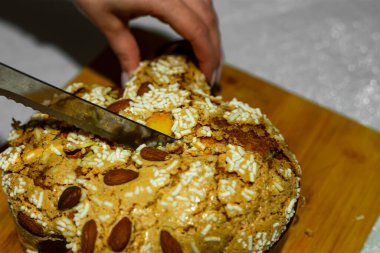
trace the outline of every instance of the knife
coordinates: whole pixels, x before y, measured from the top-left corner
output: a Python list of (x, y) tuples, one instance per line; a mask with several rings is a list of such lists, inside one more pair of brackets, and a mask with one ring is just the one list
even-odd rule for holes
[[(64, 121), (79, 128), (83, 129), (111, 141), (130, 146), (135, 147), (143, 143), (154, 145), (158, 144), (162, 145), (175, 140), (170, 136), (159, 132), (146, 126), (117, 114), (65, 91), (17, 70), (0, 62), (0, 95), (4, 96), (17, 102)], [(58, 96), (59, 99), (57, 103), (47, 106), (46, 101)]]

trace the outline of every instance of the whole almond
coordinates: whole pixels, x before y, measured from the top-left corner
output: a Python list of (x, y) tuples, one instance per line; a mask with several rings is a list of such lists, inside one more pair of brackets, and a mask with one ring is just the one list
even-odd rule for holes
[(66, 241), (60, 240), (44, 240), (46, 241), (41, 241), (38, 245), (39, 251), (37, 252), (42, 253), (67, 253), (66, 245)]
[(152, 147), (144, 147), (140, 152), (141, 157), (146, 160), (153, 161), (164, 161), (167, 156), (168, 156), (168, 152), (163, 151), (159, 149)]
[(44, 235), (43, 227), (39, 224), (33, 219), (31, 218), (26, 214), (22, 212), (19, 212), (17, 216), (18, 223), (26, 230), (32, 234), (41, 237), (45, 236)]
[(66, 188), (61, 195), (58, 202), (58, 210), (62, 210), (61, 211), (73, 208), (75, 206), (79, 203), (81, 196), (81, 188), (77, 186), (71, 186), (67, 188)]
[(111, 186), (116, 185), (118, 185), (126, 183), (135, 179), (138, 177), (139, 173), (135, 171), (126, 169), (113, 169), (115, 170), (108, 171), (104, 176), (104, 183)]
[(95, 244), (97, 236), (97, 226), (95, 221), (94, 220), (90, 220), (86, 222), (82, 229), (81, 238), (81, 245), (82, 253), (93, 253), (95, 248)]
[(142, 83), (141, 83), (139, 88), (137, 92), (137, 96), (141, 96), (145, 93), (150, 91), (149, 85), (152, 83), (148, 82), (144, 82)]
[(118, 113), (123, 110), (129, 107), (130, 105), (131, 100), (129, 99), (122, 99), (113, 103), (107, 107), (107, 109), (113, 112)]
[(160, 242), (163, 253), (182, 253), (182, 250), (180, 245), (177, 240), (173, 237), (172, 237), (170, 233), (164, 230), (162, 230), (160, 234)]
[(113, 251), (118, 252), (122, 251), (127, 245), (130, 239), (132, 231), (132, 222), (126, 217), (124, 217), (114, 226), (112, 230), (108, 239), (108, 244), (111, 248)]

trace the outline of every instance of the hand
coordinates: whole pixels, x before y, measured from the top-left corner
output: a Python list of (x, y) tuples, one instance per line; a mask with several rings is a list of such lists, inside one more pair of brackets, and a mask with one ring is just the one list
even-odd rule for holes
[(185, 39), (191, 43), (195, 54), (198, 60), (201, 71), (205, 74), (208, 81), (212, 84), (215, 80), (221, 60), (221, 51), (220, 38), (216, 13), (213, 8), (211, 0), (76, 0), (77, 5), (88, 17), (106, 36), (112, 48), (119, 59), (123, 70), (129, 74), (138, 67), (140, 59), (140, 55), (137, 43), (128, 25), (129, 21), (134, 18), (148, 15), (153, 16), (168, 24)]

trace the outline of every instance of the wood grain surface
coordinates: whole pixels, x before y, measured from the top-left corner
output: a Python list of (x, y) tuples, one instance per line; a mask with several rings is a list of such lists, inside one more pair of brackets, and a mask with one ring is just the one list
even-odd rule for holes
[[(353, 121), (323, 108), (300, 97), (289, 93), (271, 84), (226, 65), (223, 70), (220, 93), (226, 100), (235, 97), (255, 107), (260, 107), (280, 130), (283, 134), (287, 142), (298, 158), (303, 170), (301, 185), (302, 189), (296, 217), (286, 236), (279, 244), (273, 252), (342, 252), (347, 253), (360, 251), (380, 211), (380, 134)], [(106, 51), (89, 66), (84, 68), (73, 81), (92, 82), (109, 85), (118, 84), (120, 70), (114, 57), (110, 52)], [(1, 192), (0, 199), (0, 252), (10, 252), (14, 253), (23, 252), (18, 242), (13, 221), (9, 214), (5, 196)]]

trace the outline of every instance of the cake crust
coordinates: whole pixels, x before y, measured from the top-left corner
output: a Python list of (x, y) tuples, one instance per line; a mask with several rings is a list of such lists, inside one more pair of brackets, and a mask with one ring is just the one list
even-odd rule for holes
[(28, 252), (53, 252), (47, 250), (82, 252), (265, 252), (280, 238), (294, 214), (297, 201), (299, 197), (301, 169), (294, 155), (289, 149), (280, 133), (260, 110), (237, 100), (223, 101), (221, 97), (211, 95), (204, 77), (195, 65), (182, 56), (169, 55), (143, 62), (127, 84), (122, 97), (117, 96), (120, 92), (109, 87), (93, 84), (76, 83), (69, 86), (68, 91), (101, 106), (110, 108), (115, 112), (178, 138), (177, 142), (153, 147), (143, 144), (135, 149), (110, 142), (56, 120), (44, 114), (38, 114), (26, 125), (16, 127), (9, 137), (9, 148), (0, 154), (0, 166), (3, 171), (3, 188), (8, 197), (9, 205), (17, 226), (21, 242)]

